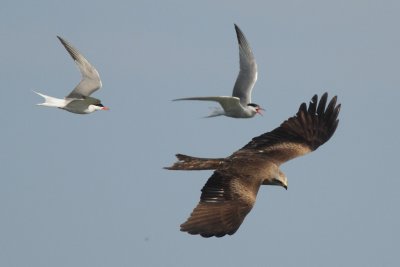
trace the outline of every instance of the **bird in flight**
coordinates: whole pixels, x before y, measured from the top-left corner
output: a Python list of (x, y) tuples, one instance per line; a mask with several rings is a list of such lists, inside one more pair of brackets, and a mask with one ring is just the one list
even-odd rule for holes
[(304, 103), (301, 104), (296, 115), (286, 120), (278, 127), (271, 131), (254, 138), (245, 146), (228, 157), (224, 158), (200, 158), (177, 154), (178, 161), (165, 169), (174, 170), (215, 170), (202, 189), (200, 201), (187, 220), (181, 226), (180, 230), (194, 235), (199, 234), (204, 237), (231, 235), (236, 232), (255, 203), (257, 194), (261, 185), (278, 185), (287, 189), (288, 184), (286, 175), (279, 169), (280, 165), (292, 159), (314, 151), (331, 138), (335, 131), (339, 122), (338, 117), (341, 105), (337, 103), (337, 96), (333, 97), (327, 106), (328, 93), (324, 93), (318, 103), (318, 96), (314, 94), (308, 106)]
[(239, 27), (235, 24), (235, 29), (239, 45), (240, 69), (233, 91), (232, 96), (219, 96), (197, 97), (191, 97), (175, 99), (173, 101), (184, 100), (190, 100), (213, 101), (217, 102), (221, 105), (222, 109), (215, 109), (208, 117), (213, 117), (223, 115), (235, 118), (252, 118), (257, 114), (261, 114), (262, 108), (257, 104), (251, 102), (251, 93), (257, 78), (257, 65), (252, 51), (248, 42)]
[(109, 108), (102, 105), (100, 100), (89, 96), (92, 94), (92, 93), (101, 88), (102, 84), (98, 71), (92, 66), (82, 54), (68, 42), (61, 37), (57, 36), (57, 37), (71, 56), (77, 65), (81, 73), (82, 77), (79, 83), (70, 94), (63, 99), (61, 99), (49, 96), (36, 92), (35, 93), (43, 97), (45, 102), (37, 105), (52, 107), (56, 107), (73, 113), (82, 114), (88, 114), (98, 110), (109, 110)]

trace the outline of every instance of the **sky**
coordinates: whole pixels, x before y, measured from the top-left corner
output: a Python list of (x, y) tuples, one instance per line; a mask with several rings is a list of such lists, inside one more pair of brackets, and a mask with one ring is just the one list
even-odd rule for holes
[[(318, 1), (314, 0), (296, 1), (81, 1), (18, 1), (4, 0), (0, 12), (0, 118), (2, 125), (0, 133), (0, 266), (18, 267), (23, 266), (276, 266), (400, 266), (398, 252), (400, 236), (398, 153), (400, 145), (398, 100), (400, 96), (400, 34), (400, 1)], [(337, 96), (342, 106), (339, 126), (333, 137), (315, 152), (282, 165), (289, 182), (288, 190), (270, 186), (261, 187), (254, 207), (235, 235), (208, 239), (183, 233), (178, 230), (200, 199), (200, 190), (212, 173), (208, 171), (189, 172), (163, 170), (175, 161), (175, 152), (204, 157), (224, 157), (239, 149), (254, 137), (271, 130), (296, 113), (299, 105), (324, 92)], [(258, 63), (258, 79), (253, 92), (253, 101), (266, 109), (265, 114), (248, 120), (222, 117), (204, 119), (217, 104), (204, 102), (171, 102), (175, 98), (193, 96), (230, 95), (239, 69), (238, 48), (233, 23), (237, 23), (248, 39)], [(57, 39), (58, 34), (70, 42), (99, 70), (104, 88), (94, 93), (110, 110), (81, 115), (35, 105), (43, 100), (31, 90), (61, 98), (68, 94), (80, 80), (80, 74), (73, 61)]]

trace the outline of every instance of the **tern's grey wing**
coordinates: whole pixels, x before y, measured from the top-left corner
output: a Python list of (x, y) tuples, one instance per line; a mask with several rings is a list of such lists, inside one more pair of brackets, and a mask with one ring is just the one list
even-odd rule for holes
[(87, 106), (92, 105), (101, 105), (101, 101), (99, 99), (91, 97), (82, 96), (79, 98), (75, 98), (77, 97), (71, 98), (66, 98), (66, 100), (69, 100), (68, 107), (70, 108), (74, 108), (81, 109), (84, 107), (86, 108)]
[(85, 95), (84, 100), (85, 102), (90, 105), (97, 105), (101, 104), (101, 101), (99, 99), (92, 97), (88, 96), (87, 98)]
[(296, 115), (286, 120), (278, 127), (271, 131), (254, 138), (245, 146), (241, 149), (235, 152), (232, 156), (246, 156), (250, 154), (254, 157), (257, 155), (267, 156), (277, 164), (281, 164), (289, 160), (313, 151), (326, 142), (331, 138), (335, 131), (339, 122), (338, 117), (341, 105), (336, 103), (338, 97), (334, 96), (326, 107), (328, 94), (324, 93), (318, 103), (318, 96), (314, 95), (308, 107), (305, 103), (301, 104)]
[(82, 77), (81, 81), (67, 97), (68, 98), (82, 98), (82, 96), (90, 96), (92, 93), (101, 88), (102, 85), (99, 74), (96, 69), (92, 66), (82, 54), (68, 42), (61, 37), (57, 36), (58, 38), (76, 63), (81, 73)]
[(246, 177), (250, 179), (244, 179), (231, 171), (225, 171), (217, 170), (209, 179), (202, 190), (200, 201), (189, 217), (186, 222), (181, 225), (181, 231), (187, 232), (191, 234), (199, 234), (206, 238), (212, 236), (221, 237), (227, 234), (231, 235), (235, 233), (242, 223), (245, 217), (251, 210), (255, 202), (257, 193), (261, 183), (252, 177)]
[(257, 79), (257, 65), (252, 51), (250, 46), (247, 41), (244, 35), (237, 25), (235, 23), (235, 28), (239, 45), (240, 67), (240, 71), (237, 78), (233, 91), (233, 96), (239, 98), (242, 105), (245, 106), (251, 102), (251, 93), (255, 83)]

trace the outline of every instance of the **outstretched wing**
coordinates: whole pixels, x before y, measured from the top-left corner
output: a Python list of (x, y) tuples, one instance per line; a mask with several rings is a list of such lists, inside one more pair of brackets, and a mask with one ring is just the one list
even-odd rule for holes
[(239, 103), (240, 99), (236, 97), (226, 96), (207, 96), (205, 97), (191, 97), (175, 99), (172, 101), (190, 100), (209, 101), (214, 101), (219, 103), (223, 109), (227, 112), (229, 112), (229, 110), (237, 108), (239, 105), (240, 107)]
[(181, 231), (187, 232), (191, 234), (199, 234), (204, 237), (213, 237), (211, 236), (221, 237), (227, 234), (230, 235), (234, 234), (240, 226), (246, 216), (252, 208), (255, 202), (260, 183), (249, 180), (236, 176), (232, 172), (217, 170), (209, 179), (203, 188), (199, 204), (195, 208), (186, 222), (181, 225)]
[(245, 106), (251, 102), (251, 93), (255, 83), (257, 79), (257, 65), (252, 51), (248, 42), (239, 27), (235, 23), (235, 29), (239, 45), (240, 69), (233, 91), (233, 96), (239, 98), (242, 105)]
[(61, 37), (57, 36), (57, 37), (63, 45), (74, 60), (78, 67), (81, 73), (82, 77), (81, 81), (67, 97), (68, 98), (81, 98), (84, 96), (90, 96), (92, 93), (101, 88), (102, 85), (99, 74), (95, 68), (90, 64), (82, 54), (68, 42)]
[(258, 154), (265, 155), (279, 165), (289, 160), (315, 150), (330, 139), (336, 130), (339, 120), (337, 120), (341, 105), (335, 103), (338, 101), (336, 96), (331, 99), (326, 108), (328, 94), (324, 92), (318, 104), (318, 96), (314, 95), (308, 107), (305, 103), (301, 104), (296, 115), (283, 122), (279, 127), (270, 132), (266, 133), (254, 138), (245, 146), (231, 156), (237, 156), (249, 153), (254, 156)]

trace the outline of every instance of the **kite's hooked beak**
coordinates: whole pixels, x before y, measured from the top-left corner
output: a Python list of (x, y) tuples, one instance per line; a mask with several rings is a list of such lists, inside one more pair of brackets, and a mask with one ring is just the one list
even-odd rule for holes
[(288, 188), (287, 180), (285, 176), (285, 178), (282, 182), (281, 180), (280, 186), (281, 186), (286, 189), (285, 190), (289, 189)]

